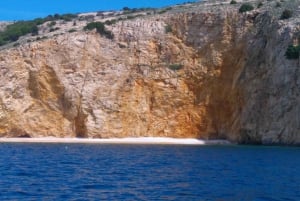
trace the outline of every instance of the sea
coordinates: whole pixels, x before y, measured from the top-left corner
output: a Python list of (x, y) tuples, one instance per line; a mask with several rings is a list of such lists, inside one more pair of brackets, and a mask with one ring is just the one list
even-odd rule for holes
[(111, 144), (24, 143), (0, 143), (0, 200), (108, 200), (146, 200), (211, 201), (300, 201), (300, 147), (258, 146), (216, 145), (205, 146), (191, 145)]

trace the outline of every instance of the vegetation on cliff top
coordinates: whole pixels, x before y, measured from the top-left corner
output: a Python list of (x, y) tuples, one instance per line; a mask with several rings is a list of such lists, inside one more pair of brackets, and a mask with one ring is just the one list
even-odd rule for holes
[(287, 59), (297, 59), (299, 58), (300, 46), (298, 45), (299, 46), (290, 45), (287, 49), (285, 55)]
[(33, 21), (19, 21), (6, 27), (5, 31), (1, 32), (0, 33), (0, 46), (7, 44), (7, 43), (17, 41), (21, 35), (22, 36), (31, 33), (32, 35), (36, 35), (38, 34), (38, 30), (37, 23)]
[[(4, 31), (0, 31), (0, 46), (2, 46), (17, 41), (21, 44), (24, 41), (34, 41), (38, 39), (29, 36), (35, 36), (41, 34), (40, 38), (53, 36), (58, 35), (57, 33), (50, 35), (47, 33), (61, 30), (59, 34), (69, 33), (74, 32), (83, 28), (85, 30), (91, 30), (95, 29), (100, 35), (110, 39), (114, 38), (113, 34), (110, 30), (106, 29), (106, 26), (110, 26), (120, 21), (133, 19), (144, 16), (155, 14), (161, 14), (167, 12), (167, 11), (171, 13), (178, 12), (178, 10), (183, 11), (189, 9), (200, 9), (200, 6), (183, 7), (182, 5), (177, 5), (175, 6), (167, 7), (159, 9), (149, 8), (133, 8), (125, 7), (119, 11), (110, 11), (108, 12), (100, 11), (95, 14), (83, 14), (79, 15), (75, 14), (68, 14), (58, 15), (60, 14), (49, 15), (43, 18), (37, 18), (33, 20), (25, 21), (18, 21), (5, 27)], [(275, 15), (277, 19), (284, 20), (291, 18), (294, 15), (296, 15), (295, 8), (299, 7), (295, 0), (287, 1), (280, 0), (280, 3), (275, 1), (258, 0), (257, 2), (247, 3), (240, 2), (235, 0), (231, 0), (228, 4), (239, 4), (238, 12), (243, 13), (254, 9), (254, 3), (258, 8), (262, 7), (272, 12), (270, 13)], [(165, 33), (169, 33), (173, 31), (171, 25), (165, 25)], [(26, 35), (30, 38), (22, 41), (18, 41), (20, 37)], [(73, 25), (66, 25), (69, 27), (63, 27), (66, 22), (74, 21)], [(216, 5), (227, 6), (220, 1), (216, 1)], [(82, 25), (81, 21), (86, 21), (86, 26)], [(186, 4), (192, 3), (194, 2), (186, 2)], [(48, 21), (50, 23), (43, 24)]]
[(181, 64), (176, 64), (178, 63), (174, 64), (171, 64), (167, 67), (170, 69), (174, 71), (175, 71), (179, 70), (183, 68), (183, 65)]
[(231, 0), (230, 3), (231, 4), (236, 4), (238, 3), (234, 0)]
[(90, 22), (92, 23), (88, 23), (84, 28), (84, 30), (91, 30), (96, 29), (97, 33), (98, 33), (102, 36), (104, 36), (109, 39), (113, 39), (114, 37), (113, 33), (111, 31), (107, 30), (104, 23), (100, 22)]
[(255, 8), (249, 3), (244, 3), (244, 5), (243, 3), (239, 9), (239, 12), (242, 13), (253, 10)]
[(292, 17), (293, 13), (291, 10), (287, 9), (285, 9), (282, 13), (281, 17), (279, 18), (283, 20), (288, 19)]
[[(62, 15), (57, 14), (53, 15), (48, 15), (47, 17), (43, 18), (38, 18), (33, 20), (25, 21), (18, 21), (14, 23), (7, 26), (4, 31), (0, 32), (0, 46), (2, 46), (12, 42), (16, 41), (22, 36), (29, 34), (33, 35), (38, 35), (38, 30), (39, 30), (38, 26), (48, 21), (52, 21), (53, 22), (49, 25), (52, 26), (56, 24), (57, 23), (53, 23), (57, 20), (70, 21), (78, 16), (74, 14), (66, 14)], [(53, 27), (52, 32), (54, 29)]]

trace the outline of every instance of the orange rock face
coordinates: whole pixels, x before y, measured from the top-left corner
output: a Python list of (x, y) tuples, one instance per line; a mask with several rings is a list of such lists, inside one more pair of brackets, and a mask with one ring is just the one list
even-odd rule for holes
[[(270, 89), (274, 89), (269, 82), (284, 65), (294, 65), (283, 57), (284, 51), (277, 54), (282, 60), (270, 60), (271, 50), (279, 50), (292, 39), (293, 31), (288, 38), (281, 30), (288, 25), (284, 24), (278, 31), (277, 24), (266, 27), (264, 23), (268, 17), (262, 13), (238, 14), (236, 10), (227, 10), (220, 12), (185, 12), (120, 22), (108, 28), (116, 35), (114, 41), (104, 38), (93, 32), (84, 32), (68, 33), (42, 41), (24, 44), (17, 48), (0, 51), (0, 134), (4, 137), (41, 137), (45, 136), (68, 137), (82, 137), (99, 138), (153, 136), (170, 137), (193, 137), (206, 139), (223, 138), (241, 142), (268, 143), (296, 143), (300, 141), (296, 126), (299, 120), (286, 127), (285, 122), (289, 121), (286, 111), (282, 111), (283, 115), (281, 119), (275, 111), (278, 123), (285, 131), (274, 133), (277, 127), (267, 120), (273, 111), (270, 107), (273, 97), (262, 97)], [(263, 41), (266, 33), (270, 33), (274, 38), (263, 47)], [(167, 24), (172, 28), (172, 32), (164, 33)], [(284, 137), (286, 132), (291, 133), (289, 137)], [(287, 72), (287, 78), (292, 75)], [(263, 85), (269, 84), (269, 89)]]

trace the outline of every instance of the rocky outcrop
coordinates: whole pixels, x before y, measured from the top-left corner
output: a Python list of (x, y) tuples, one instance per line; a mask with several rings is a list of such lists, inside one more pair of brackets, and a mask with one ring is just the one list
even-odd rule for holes
[[(284, 55), (286, 49), (298, 35), (297, 20), (281, 21), (266, 10), (257, 10), (244, 14), (239, 14), (236, 7), (224, 6), (227, 8), (216, 11), (202, 10), (195, 7), (191, 10), (139, 18), (129, 21), (121, 21), (109, 27), (115, 36), (114, 40), (106, 39), (93, 32), (82, 32), (68, 33), (50, 38), (46, 40), (24, 44), (19, 47), (0, 51), (0, 132), (2, 137), (41, 137), (45, 136), (105, 138), (114, 137), (162, 136), (173, 137), (194, 137), (208, 139), (227, 139), (241, 143), (286, 144), (295, 144), (300, 143), (299, 61), (287, 60)], [(167, 25), (170, 33), (164, 32)]]
[[(299, 35), (299, 27), (295, 25), (296, 21), (290, 22), (279, 20), (267, 11), (263, 12), (255, 11), (243, 15), (233, 12), (226, 12), (220, 13), (183, 14), (172, 19), (176, 35), (197, 51), (199, 63), (199, 67), (205, 67), (205, 73), (198, 71), (198, 75), (194, 76), (190, 84), (193, 88), (199, 104), (203, 104), (208, 99), (206, 107), (208, 122), (210, 122), (213, 133), (210, 137), (224, 138), (242, 143), (267, 144), (298, 144), (300, 139), (299, 130), (300, 126), (299, 115), (299, 62), (285, 59), (285, 52), (287, 48)], [(195, 85), (195, 80), (201, 80), (201, 84)]]

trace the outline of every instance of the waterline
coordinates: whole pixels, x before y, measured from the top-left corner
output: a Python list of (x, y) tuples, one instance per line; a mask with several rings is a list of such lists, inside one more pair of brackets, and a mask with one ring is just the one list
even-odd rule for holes
[(97, 144), (176, 144), (181, 145), (179, 144), (186, 145), (227, 145), (232, 144), (228, 141), (224, 140), (203, 140), (191, 138), (178, 138), (158, 137), (154, 137), (122, 138), (109, 138), (105, 139), (83, 138), (65, 138), (47, 137), (44, 137), (40, 138), (0, 138), (0, 143), (10, 142), (31, 143), (74, 143)]

